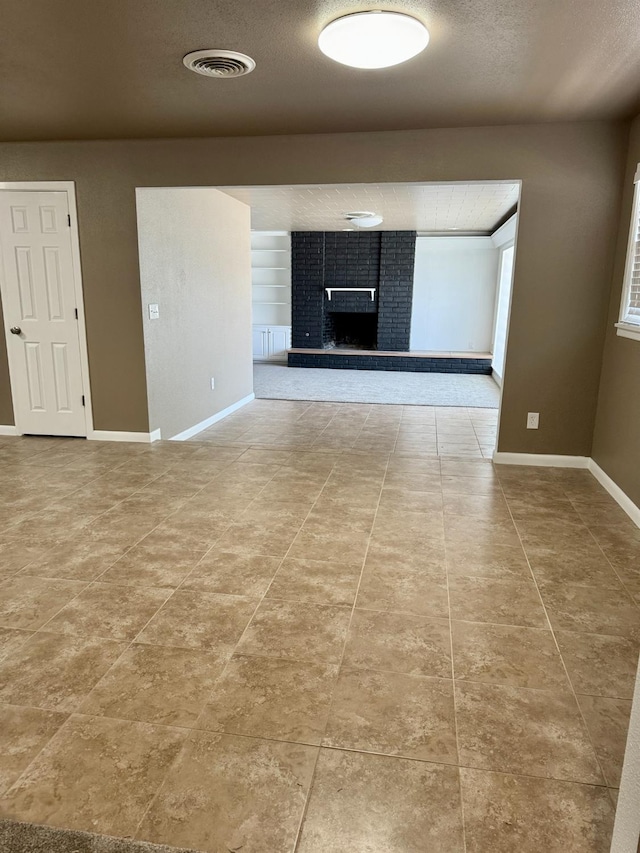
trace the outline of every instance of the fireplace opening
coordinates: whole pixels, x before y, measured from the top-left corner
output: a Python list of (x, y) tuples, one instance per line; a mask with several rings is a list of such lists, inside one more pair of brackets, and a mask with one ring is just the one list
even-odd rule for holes
[(331, 318), (333, 330), (333, 337), (334, 347), (339, 348), (373, 350), (377, 349), (377, 313), (332, 313)]

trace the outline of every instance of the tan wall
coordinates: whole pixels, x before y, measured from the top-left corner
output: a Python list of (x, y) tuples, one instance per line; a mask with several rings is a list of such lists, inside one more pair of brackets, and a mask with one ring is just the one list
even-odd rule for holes
[(640, 342), (617, 336), (614, 324), (618, 321), (628, 238), (632, 208), (634, 175), (640, 159), (640, 115), (631, 126), (621, 214), (619, 225), (603, 362), (593, 446), (593, 458), (636, 504), (640, 506)]
[[(568, 124), (451, 129), (355, 134), (227, 139), (7, 144), (0, 146), (0, 180), (76, 180), (77, 187), (95, 427), (99, 429), (146, 430), (148, 426), (135, 219), (135, 187), (344, 182), (523, 180), (508, 362), (505, 375), (500, 450), (508, 451), (573, 454), (590, 454), (615, 232), (625, 151), (627, 126), (601, 123)], [(526, 411), (541, 412), (541, 429), (525, 430)]]
[[(204, 188), (181, 189), (142, 189), (137, 192), (139, 247), (150, 430), (160, 429), (163, 438), (169, 438), (203, 421), (252, 393), (253, 387), (251, 330), (250, 326), (251, 300), (250, 207), (214, 189)], [(159, 304), (159, 319), (149, 320), (148, 303)], [(211, 377), (215, 377), (215, 390), (210, 387)]]

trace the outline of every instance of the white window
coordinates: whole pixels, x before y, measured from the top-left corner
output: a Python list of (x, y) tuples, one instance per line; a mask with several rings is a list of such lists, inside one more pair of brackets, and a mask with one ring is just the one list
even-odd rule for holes
[(616, 325), (618, 334), (622, 336), (640, 340), (640, 193), (639, 189), (640, 177), (640, 164), (635, 177), (633, 206), (624, 277), (620, 315), (619, 321)]

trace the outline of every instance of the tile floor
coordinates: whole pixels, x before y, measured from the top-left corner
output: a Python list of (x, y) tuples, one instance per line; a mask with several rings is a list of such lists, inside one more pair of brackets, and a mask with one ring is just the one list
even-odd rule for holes
[(586, 471), (495, 466), (478, 453), (438, 456), (438, 426), (462, 413), (261, 401), (193, 441), (149, 446), (31, 438), (0, 438), (0, 815), (27, 821), (160, 842), (215, 853), (552, 853), (608, 851), (640, 637), (640, 532)]
[(197, 436), (197, 440), (236, 445), (290, 449), (401, 452), (435, 455), (449, 455), (491, 459), (495, 448), (498, 416), (498, 410), (489, 408), (447, 407), (336, 403), (269, 400), (255, 401)]

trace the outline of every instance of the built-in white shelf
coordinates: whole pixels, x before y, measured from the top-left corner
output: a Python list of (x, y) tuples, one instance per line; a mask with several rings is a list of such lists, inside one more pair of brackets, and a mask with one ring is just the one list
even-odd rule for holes
[(254, 328), (261, 327), (291, 327), (291, 295), (290, 234), (286, 232), (253, 231), (251, 235), (252, 269), (252, 303)]

